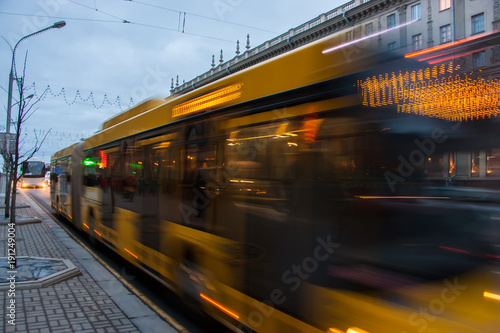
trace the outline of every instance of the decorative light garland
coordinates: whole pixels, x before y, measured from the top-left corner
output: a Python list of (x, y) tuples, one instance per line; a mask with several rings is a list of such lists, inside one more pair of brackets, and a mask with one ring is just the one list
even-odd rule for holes
[[(89, 93), (88, 97), (84, 98), (81, 93), (79, 88), (78, 90), (77, 88), (74, 98), (71, 100), (67, 98), (66, 88), (62, 87), (59, 93), (54, 93), (50, 85), (48, 85), (40, 95), (37, 91), (36, 82), (34, 82), (25, 88), (25, 92), (32, 92), (36, 98), (40, 98), (40, 100), (44, 100), (48, 97), (59, 98), (63, 99), (67, 105), (72, 105), (79, 101), (86, 103), (90, 102), (95, 109), (100, 109), (105, 106), (117, 106), (122, 112), (123, 110), (120, 97), (118, 94), (112, 103), (108, 97), (108, 94), (105, 93), (101, 103), (99, 106), (96, 102), (94, 95), (94, 91)], [(129, 108), (134, 105), (133, 97), (131, 97), (127, 108)]]

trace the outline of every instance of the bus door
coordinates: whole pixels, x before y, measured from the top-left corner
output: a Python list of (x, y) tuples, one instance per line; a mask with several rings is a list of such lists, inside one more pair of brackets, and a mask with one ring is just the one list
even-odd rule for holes
[[(228, 214), (228, 222), (233, 228), (233, 236), (238, 237), (237, 231), (242, 230), (241, 251), (237, 263), (244, 273), (242, 276), (244, 293), (259, 301), (268, 300), (275, 290), (287, 291), (283, 288), (283, 275), (296, 261), (298, 244), (296, 240), (297, 229), (291, 217), (290, 196), (290, 172), (295, 166), (294, 160), (298, 149), (298, 135), (292, 123), (287, 121), (249, 127), (240, 129), (231, 133), (226, 145), (227, 167), (231, 178), (229, 187), (225, 196), (229, 196), (227, 208), (222, 214)], [(286, 304), (274, 304), (279, 308), (293, 308), (296, 303), (289, 295)]]
[(216, 163), (217, 147), (216, 143), (207, 139), (197, 139), (200, 135), (202, 126), (194, 127), (189, 128), (186, 144), (182, 147), (180, 152), (181, 160), (181, 202), (179, 207), (181, 215), (181, 223), (200, 230), (209, 231), (213, 220), (213, 215), (215, 211), (215, 198), (217, 194), (217, 170)]
[(56, 168), (59, 167), (59, 174), (58, 179), (59, 187), (60, 191), (58, 207), (62, 212), (65, 216), (71, 216), (71, 175), (70, 171), (71, 157), (67, 159), (61, 160), (57, 162)]
[(162, 206), (168, 205), (170, 210), (172, 206), (171, 200), (167, 202), (163, 194), (165, 189), (164, 186), (170, 180), (165, 175), (172, 163), (171, 158), (171, 146), (173, 134), (166, 134), (152, 138), (137, 141), (137, 151), (141, 156), (137, 161), (138, 172), (137, 191), (137, 195), (140, 197), (141, 221), (139, 233), (139, 242), (146, 246), (159, 252), (163, 251), (161, 238), (164, 233), (162, 227)]
[(101, 181), (102, 195), (102, 212), (101, 223), (105, 226), (114, 230), (116, 229), (114, 220), (115, 208), (115, 194), (113, 183), (118, 172), (120, 157), (120, 151), (119, 147), (114, 147), (99, 151), (103, 176)]

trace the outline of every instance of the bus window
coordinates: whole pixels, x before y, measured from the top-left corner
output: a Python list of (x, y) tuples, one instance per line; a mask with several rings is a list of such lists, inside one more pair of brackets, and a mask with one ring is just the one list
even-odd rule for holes
[(92, 151), (88, 151), (86, 157), (83, 162), (84, 172), (83, 185), (90, 187), (97, 187), (99, 184), (99, 175), (97, 171), (98, 165), (100, 162), (99, 156)]
[(241, 130), (227, 140), (226, 151), (226, 157), (227, 163), (231, 163), (237, 166), (231, 176), (234, 180), (243, 179), (278, 180), (282, 180), (288, 177), (293, 158), (291, 155), (297, 151), (299, 146), (298, 130), (292, 130), (289, 123), (280, 123), (264, 126), (258, 126)]
[(24, 176), (38, 176), (45, 175), (46, 169), (44, 162), (40, 161), (24, 161), (21, 167), (21, 171)]

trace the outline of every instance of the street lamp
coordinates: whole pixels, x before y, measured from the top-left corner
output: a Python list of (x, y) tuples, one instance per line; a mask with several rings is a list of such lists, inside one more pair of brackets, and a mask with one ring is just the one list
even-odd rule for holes
[[(8, 95), (7, 108), (6, 131), (5, 137), (7, 141), (10, 136), (11, 115), (12, 103), (12, 87), (14, 79), (15, 71), (15, 53), (17, 47), (22, 41), (51, 29), (55, 28), (60, 29), (66, 25), (65, 21), (59, 21), (50, 26), (25, 36), (20, 39), (15, 45), (12, 51), (12, 59), (10, 72), (9, 77)], [(10, 196), (12, 176), (7, 168), (6, 177), (5, 207), (5, 218), (9, 218)], [(6, 148), (9, 149), (6, 154), (11, 155), (10, 148)], [(5, 146), (9, 147), (10, 143)]]
[(65, 21), (59, 21), (50, 26), (28, 35), (23, 37), (16, 43), (12, 52), (13, 53), (12, 57), (11, 68), (9, 78), (8, 94), (7, 115), (6, 130), (7, 136), (10, 132), (11, 115), (12, 101), (12, 85), (14, 80), (15, 64), (15, 54), (17, 46), (24, 40), (54, 28), (60, 29), (66, 25)]

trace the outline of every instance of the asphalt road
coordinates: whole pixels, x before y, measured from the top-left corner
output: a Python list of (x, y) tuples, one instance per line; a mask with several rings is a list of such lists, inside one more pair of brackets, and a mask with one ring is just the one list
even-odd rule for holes
[(231, 331), (213, 319), (204, 317), (199, 314), (195, 313), (182, 305), (180, 299), (168, 289), (155, 280), (126, 261), (105, 246), (92, 247), (88, 241), (86, 235), (74, 228), (72, 224), (65, 220), (55, 216), (50, 206), (50, 189), (45, 188), (41, 189), (25, 189), (30, 196), (49, 213), (54, 219), (68, 230), (71, 235), (91, 249), (109, 266), (118, 273), (152, 303), (158, 307), (172, 318), (179, 324), (185, 328), (185, 332), (199, 333), (210, 332), (219, 332), (223, 333)]

